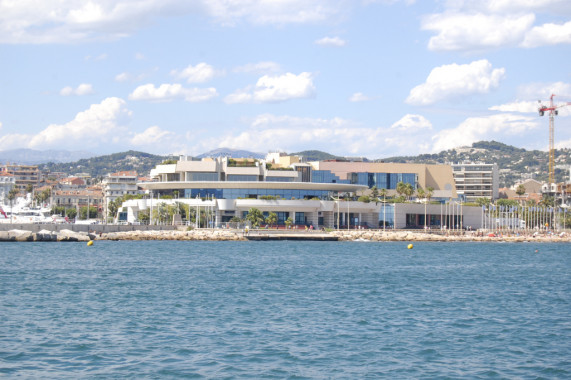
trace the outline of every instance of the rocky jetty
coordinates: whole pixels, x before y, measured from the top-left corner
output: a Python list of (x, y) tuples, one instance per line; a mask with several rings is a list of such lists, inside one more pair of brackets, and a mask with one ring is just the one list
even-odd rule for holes
[[(0, 241), (28, 242), (43, 241), (59, 242), (63, 241), (76, 242), (86, 242), (92, 240), (134, 240), (139, 241), (143, 240), (218, 241), (244, 241), (248, 240), (243, 230), (212, 229), (158, 231), (160, 230), (114, 232), (97, 234), (67, 230), (63, 230), (56, 232), (45, 230), (35, 232), (14, 229), (9, 231), (0, 231)], [(480, 236), (474, 232), (454, 235), (454, 234), (427, 233), (423, 231), (363, 230), (338, 230), (327, 233), (320, 231), (295, 231), (296, 240), (302, 240), (305, 235), (309, 241), (317, 234), (334, 237), (337, 241), (392, 241), (413, 242), (417, 241), (452, 242), (473, 241), (492, 242), (571, 242), (571, 234), (564, 233), (560, 234), (507, 234), (496, 236)], [(291, 239), (292, 235), (282, 231), (253, 230), (249, 232), (250, 238), (271, 233), (275, 237), (281, 234)]]
[(489, 236), (480, 236), (475, 232), (469, 232), (462, 234), (451, 234), (453, 235), (431, 233), (407, 231), (357, 230), (349, 231), (332, 231), (330, 233), (338, 237), (338, 241), (411, 241), (409, 242), (420, 241), (449, 242), (468, 241), (497, 242), (501, 241), (512, 242), (571, 242), (571, 235), (564, 233), (560, 235), (550, 234), (526, 234), (509, 234)]
[(37, 232), (33, 232), (25, 230), (21, 230), (13, 229), (15, 230), (4, 231), (0, 231), (0, 242), (4, 241), (21, 242), (35, 242), (39, 241), (54, 242), (64, 241), (77, 242), (84, 242), (95, 239), (95, 235), (84, 232), (76, 232), (69, 230), (62, 230), (58, 232), (55, 232), (47, 230), (42, 230)]
[(201, 240), (224, 241), (231, 241), (246, 240), (242, 230), (228, 230), (220, 229), (206, 230), (174, 231), (133, 231), (106, 233), (102, 234), (96, 238), (100, 240), (187, 240), (192, 241)]

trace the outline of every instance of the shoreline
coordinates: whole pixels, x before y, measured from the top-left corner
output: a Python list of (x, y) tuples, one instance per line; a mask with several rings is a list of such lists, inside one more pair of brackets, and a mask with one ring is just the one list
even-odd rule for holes
[(571, 234), (528, 234), (524, 235), (510, 234), (495, 236), (479, 236), (474, 232), (466, 232), (461, 235), (418, 232), (414, 231), (353, 230), (315, 231), (292, 231), (259, 229), (246, 232), (242, 229), (236, 230), (217, 229), (179, 230), (157, 230), (109, 232), (105, 233), (87, 232), (76, 232), (69, 230), (54, 231), (42, 230), (38, 232), (14, 229), (9, 231), (0, 231), (0, 241), (16, 241), (21, 242), (32, 241), (80, 241), (87, 242), (91, 240), (123, 241), (166, 240), (191, 241), (224, 241), (277, 240), (308, 240), (391, 242), (538, 242), (567, 243), (571, 242)]

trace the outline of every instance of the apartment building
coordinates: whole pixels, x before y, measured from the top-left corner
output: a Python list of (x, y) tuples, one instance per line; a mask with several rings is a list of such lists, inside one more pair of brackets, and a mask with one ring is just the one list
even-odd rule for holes
[(497, 164), (473, 163), (467, 161), (462, 163), (454, 163), (450, 164), (452, 168), (456, 189), (459, 196), (468, 202), (473, 202), (480, 198), (485, 198), (494, 200), (499, 198), (499, 173)]
[(40, 173), (38, 167), (39, 166), (7, 164), (0, 166), (0, 174), (8, 174), (13, 176), (15, 181), (15, 186), (18, 190), (23, 192), (28, 185), (36, 186), (40, 181)]

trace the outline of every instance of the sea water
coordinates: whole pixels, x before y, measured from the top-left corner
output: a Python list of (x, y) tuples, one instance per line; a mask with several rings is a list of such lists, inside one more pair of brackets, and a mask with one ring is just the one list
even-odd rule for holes
[(405, 243), (337, 242), (176, 242), (166, 241), (118, 242), (96, 241), (91, 248), (82, 243), (0, 243), (0, 376), (27, 378), (309, 378), (432, 378), (571, 378), (571, 244), (493, 243), (416, 243), (411, 251)]

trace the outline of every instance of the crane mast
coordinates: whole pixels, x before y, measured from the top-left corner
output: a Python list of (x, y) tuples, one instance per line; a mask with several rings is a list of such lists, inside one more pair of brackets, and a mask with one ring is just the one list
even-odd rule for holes
[(554, 145), (554, 118), (558, 113), (558, 108), (565, 107), (563, 106), (571, 105), (571, 102), (555, 106), (553, 99), (556, 94), (551, 94), (549, 106), (542, 105), (540, 99), (538, 102), (540, 103), (539, 110), (539, 115), (542, 116), (547, 112), (549, 112), (549, 184), (555, 183), (554, 174), (554, 156), (555, 152)]

